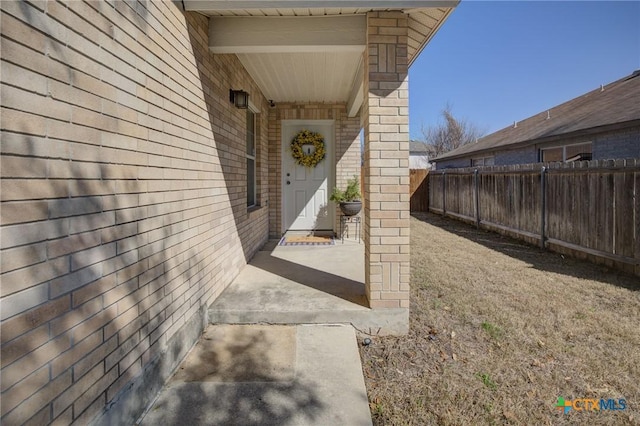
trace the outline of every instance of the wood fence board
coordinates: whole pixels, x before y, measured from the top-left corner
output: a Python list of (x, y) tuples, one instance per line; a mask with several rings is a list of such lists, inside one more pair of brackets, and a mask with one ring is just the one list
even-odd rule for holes
[[(562, 246), (575, 255), (578, 247), (582, 247), (582, 257), (597, 258), (611, 266), (627, 265), (623, 268), (640, 273), (640, 159), (614, 161), (592, 161), (569, 164), (555, 163), (545, 163), (545, 211), (542, 213), (541, 172), (542, 164), (518, 166), (495, 166), (478, 169), (477, 206), (482, 227), (490, 227), (519, 235), (530, 241), (533, 235), (540, 235), (543, 217), (545, 221), (544, 235), (554, 246)], [(476, 191), (473, 168), (430, 172), (428, 177), (429, 187), (429, 208), (457, 217), (476, 219)]]
[(633, 195), (634, 183), (632, 174), (616, 173), (614, 177), (614, 188), (615, 192), (614, 196), (615, 210), (614, 222), (615, 226), (614, 239), (614, 253), (629, 257), (633, 257), (634, 244), (632, 231), (633, 227), (633, 216), (627, 213), (633, 211)]
[(429, 197), (428, 173), (429, 171), (425, 169), (410, 169), (410, 211), (415, 212), (424, 212), (428, 211), (430, 202)]
[[(634, 257), (636, 261), (635, 271), (636, 275), (640, 275), (640, 172), (636, 172), (633, 174), (634, 178), (634, 213), (634, 229), (629, 231), (634, 237)], [(636, 164), (640, 166), (640, 160), (636, 160)]]

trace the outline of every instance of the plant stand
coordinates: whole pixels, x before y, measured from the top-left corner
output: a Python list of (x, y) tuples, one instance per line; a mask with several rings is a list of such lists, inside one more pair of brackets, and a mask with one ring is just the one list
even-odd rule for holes
[(355, 234), (357, 237), (359, 243), (361, 242), (360, 233), (360, 228), (361, 220), (360, 216), (355, 215), (355, 216), (340, 215), (340, 234), (343, 245), (344, 243), (344, 230), (346, 226), (347, 238), (349, 238), (350, 224), (355, 224)]

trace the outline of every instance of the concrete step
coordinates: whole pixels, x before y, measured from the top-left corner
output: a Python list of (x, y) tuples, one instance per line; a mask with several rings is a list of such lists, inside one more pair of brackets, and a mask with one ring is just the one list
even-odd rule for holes
[(186, 358), (142, 419), (141, 425), (319, 425), (372, 425), (354, 328), (348, 326), (330, 325), (269, 326), (263, 325), (210, 325), (198, 343)]

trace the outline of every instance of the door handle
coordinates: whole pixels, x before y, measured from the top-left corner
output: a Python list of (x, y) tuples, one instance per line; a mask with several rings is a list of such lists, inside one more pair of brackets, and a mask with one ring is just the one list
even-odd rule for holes
[(286, 181), (286, 184), (289, 185), (290, 185), (290, 181)]

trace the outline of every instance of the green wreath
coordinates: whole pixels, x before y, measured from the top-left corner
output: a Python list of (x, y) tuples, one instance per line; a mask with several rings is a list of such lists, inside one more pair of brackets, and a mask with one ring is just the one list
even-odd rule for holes
[[(312, 132), (306, 129), (299, 132), (293, 139), (290, 145), (292, 156), (297, 164), (310, 168), (316, 167), (324, 158), (326, 154), (324, 139), (321, 134)], [(303, 147), (305, 145), (313, 145), (315, 149), (311, 154), (306, 154)]]

